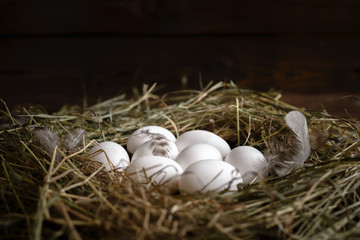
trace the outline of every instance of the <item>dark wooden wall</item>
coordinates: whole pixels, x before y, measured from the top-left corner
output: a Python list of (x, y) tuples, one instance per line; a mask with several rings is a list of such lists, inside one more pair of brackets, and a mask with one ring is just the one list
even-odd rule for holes
[(315, 96), (321, 94), (360, 94), (360, 0), (221, 0), (184, 0), (180, 1), (150, 0), (0, 0), (0, 96), (11, 105), (29, 103), (40, 103), (52, 111), (64, 104), (81, 103), (85, 90), (91, 102), (100, 97), (107, 98), (141, 84), (157, 82), (166, 90), (186, 87), (199, 88), (199, 77), (205, 85), (208, 81), (233, 80), (240, 86), (265, 91), (274, 88), (282, 91), (286, 94), (295, 94)]

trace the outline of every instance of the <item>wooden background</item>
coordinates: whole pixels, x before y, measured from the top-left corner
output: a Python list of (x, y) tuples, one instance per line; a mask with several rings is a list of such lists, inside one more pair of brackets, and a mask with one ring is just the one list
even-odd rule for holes
[[(113, 96), (120, 92), (131, 92), (132, 87), (157, 82), (163, 87), (161, 91), (185, 88), (201, 88), (200, 79), (204, 85), (209, 81), (234, 80), (239, 86), (267, 92), (271, 88), (283, 91), (285, 101), (312, 111), (319, 110), (322, 104), (331, 104), (328, 111), (343, 116), (360, 116), (360, 1), (356, 0), (221, 0), (184, 0), (180, 1), (148, 0), (0, 0), (0, 95), (11, 107), (22, 104), (41, 104), (51, 111), (55, 111), (65, 104), (81, 104), (85, 91), (91, 105), (100, 98), (105, 99)], [(355, 95), (341, 100), (337, 98), (347, 95)]]

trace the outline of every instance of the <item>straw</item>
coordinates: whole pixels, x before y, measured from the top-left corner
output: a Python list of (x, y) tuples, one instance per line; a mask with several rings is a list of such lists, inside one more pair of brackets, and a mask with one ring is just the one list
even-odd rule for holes
[[(3, 237), (9, 239), (44, 239), (59, 238), (82, 239), (318, 239), (356, 239), (360, 234), (360, 122), (355, 119), (342, 119), (329, 115), (325, 110), (311, 113), (282, 101), (279, 92), (260, 92), (239, 88), (233, 83), (218, 82), (207, 86), (202, 90), (181, 90), (160, 95), (156, 94), (156, 85), (143, 87), (143, 95), (129, 97), (123, 94), (84, 109), (78, 107), (64, 108), (55, 114), (48, 114), (43, 109), (35, 107), (14, 114), (2, 100), (4, 108), (1, 112), (1, 121), (5, 123), (0, 131), (0, 157), (1, 161), (0, 176), (0, 227)], [(289, 142), (291, 137), (284, 121), (285, 114), (294, 109), (302, 111), (307, 118), (312, 138), (312, 154), (301, 169), (286, 176), (280, 177), (271, 176), (255, 184), (238, 186), (238, 192), (229, 194), (215, 193), (192, 195), (184, 195), (177, 192), (170, 195), (161, 189), (135, 183), (124, 173), (109, 174), (100, 164), (89, 159), (87, 152), (97, 141), (115, 141), (125, 147), (130, 134), (141, 126), (158, 125), (167, 128), (177, 136), (189, 130), (202, 129), (213, 132), (224, 138), (232, 148), (241, 145), (249, 145), (265, 152), (272, 141)], [(60, 138), (73, 129), (81, 128), (86, 130), (87, 138), (77, 150), (71, 153), (59, 146), (60, 160), (55, 160), (55, 155), (49, 156), (41, 147), (31, 133), (32, 126), (55, 129)]]

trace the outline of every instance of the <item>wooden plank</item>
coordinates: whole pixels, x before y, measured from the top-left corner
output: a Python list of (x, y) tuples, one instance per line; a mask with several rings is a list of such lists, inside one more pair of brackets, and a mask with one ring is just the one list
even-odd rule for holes
[(290, 1), (278, 0), (269, 1), (265, 0), (225, 0), (221, 1), (209, 0), (195, 1), (191, 0), (175, 1), (147, 0), (127, 0), (123, 1), (111, 0), (106, 1), (98, 0), (31, 0), (1, 0), (0, 5), (0, 34), (5, 35), (25, 35), (88, 34), (149, 34), (174, 35), (209, 34), (253, 34), (296, 33), (360, 33), (360, 0), (294, 0)]
[(204, 84), (212, 80), (233, 80), (240, 86), (262, 91), (266, 91), (273, 88), (287, 92), (314, 94), (332, 92), (360, 92), (359, 80), (360, 76), (360, 36), (352, 35), (329, 36), (325, 37), (305, 35), (301, 36), (249, 37), (158, 37), (76, 38), (21, 38), (0, 40), (0, 97), (15, 103), (39, 103), (54, 107), (60, 106), (66, 103), (81, 103), (82, 95), (82, 83), (86, 86), (89, 98), (94, 100), (101, 96), (106, 98), (123, 91), (131, 91), (132, 86), (140, 86), (144, 82), (149, 84), (157, 82), (168, 90), (183, 88), (182, 77), (188, 79), (187, 88), (199, 88), (199, 73), (201, 73)]
[(286, 102), (293, 105), (306, 110), (310, 112), (316, 112), (326, 110), (330, 114), (337, 117), (346, 118), (354, 118), (360, 121), (360, 110), (359, 112), (360, 104), (360, 91), (354, 94), (350, 94), (345, 92), (331, 92), (333, 93), (310, 94), (288, 93), (284, 94), (281, 99)]

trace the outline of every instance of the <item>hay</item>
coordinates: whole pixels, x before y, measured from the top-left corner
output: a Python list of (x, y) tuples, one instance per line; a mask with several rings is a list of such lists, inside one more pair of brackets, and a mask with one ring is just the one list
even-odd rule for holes
[[(0, 195), (0, 224), (1, 238), (14, 239), (49, 239), (58, 238), (81, 239), (272, 239), (357, 239), (360, 235), (360, 133), (359, 122), (355, 120), (334, 118), (325, 112), (311, 113), (305, 112), (313, 138), (313, 153), (302, 169), (285, 177), (271, 177), (257, 184), (240, 186), (238, 192), (231, 194), (214, 194), (190, 196), (177, 194), (169, 195), (162, 193), (160, 189), (155, 189), (130, 182), (123, 173), (109, 174), (98, 164), (86, 158), (86, 151), (97, 142), (111, 140), (125, 145), (130, 134), (140, 126), (158, 124), (170, 130), (176, 135), (192, 129), (204, 129), (214, 132), (227, 140), (232, 147), (245, 144), (265, 151), (271, 141), (286, 141), (286, 128), (283, 118), (286, 113), (297, 108), (281, 101), (281, 94), (274, 92), (265, 93), (237, 88), (233, 83), (227, 84), (220, 82), (199, 91), (194, 90), (173, 92), (161, 96), (154, 94), (155, 86), (144, 86), (142, 95), (129, 99), (122, 95), (85, 109), (74, 106), (66, 106), (58, 112), (50, 115), (36, 106), (13, 113), (7, 108), (5, 102), (1, 117), (2, 127), (0, 134)], [(69, 152), (61, 148), (51, 155), (44, 151), (34, 139), (29, 129), (34, 126), (45, 127), (58, 132), (61, 138), (67, 130), (81, 127), (87, 131), (87, 139), (83, 139), (82, 148)], [(56, 161), (56, 154), (60, 154), (60, 161)]]

